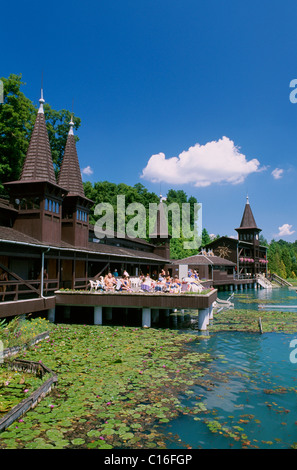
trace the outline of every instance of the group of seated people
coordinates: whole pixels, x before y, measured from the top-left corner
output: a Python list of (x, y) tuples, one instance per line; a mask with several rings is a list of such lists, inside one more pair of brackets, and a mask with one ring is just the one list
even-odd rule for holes
[(126, 270), (120, 277), (116, 269), (114, 273), (109, 272), (104, 277), (99, 275), (98, 279), (90, 280), (89, 283), (91, 290), (114, 291), (139, 292), (160, 292), (179, 293), (183, 291), (192, 291), (199, 292), (204, 289), (200, 283), (198, 273), (195, 271), (189, 270), (188, 277), (181, 279), (176, 275), (173, 277), (163, 269), (154, 279), (148, 274), (145, 276), (142, 274), (134, 277), (130, 277)]

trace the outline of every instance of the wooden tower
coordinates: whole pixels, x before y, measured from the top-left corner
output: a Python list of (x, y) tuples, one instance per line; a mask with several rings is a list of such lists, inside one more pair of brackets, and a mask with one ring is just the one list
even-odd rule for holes
[(237, 231), (239, 240), (245, 242), (249, 243), (251, 246), (251, 251), (254, 259), (253, 274), (257, 274), (260, 270), (259, 259), (259, 234), (261, 231), (261, 229), (257, 227), (250, 205), (248, 195), (247, 200), (241, 222), (240, 227), (235, 229)]
[(21, 232), (31, 236), (42, 242), (54, 244), (59, 244), (61, 239), (61, 209), (63, 199), (67, 191), (63, 188), (57, 185), (54, 169), (48, 134), (46, 125), (43, 106), (44, 102), (43, 95), (43, 90), (41, 90), (40, 104), (21, 175), (18, 181), (9, 182), (5, 184), (10, 193), (11, 201), (18, 212), (14, 222), (13, 228)]
[(74, 123), (71, 118), (70, 127), (67, 139), (64, 156), (58, 178), (59, 185), (66, 188), (67, 194), (63, 201), (62, 210), (62, 240), (78, 247), (87, 247), (88, 243), (89, 229), (89, 212), (93, 202), (85, 197), (76, 146), (73, 130)]

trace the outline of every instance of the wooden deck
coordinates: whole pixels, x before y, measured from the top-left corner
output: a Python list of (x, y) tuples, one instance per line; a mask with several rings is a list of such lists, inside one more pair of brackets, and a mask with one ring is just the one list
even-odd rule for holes
[(209, 293), (205, 294), (187, 293), (176, 294), (164, 293), (137, 293), (115, 292), (98, 292), (94, 293), (88, 292), (78, 292), (56, 291), (56, 305), (75, 306), (90, 306), (136, 308), (178, 309), (193, 309), (197, 310), (209, 308), (217, 297), (217, 289), (212, 289)]
[(51, 309), (55, 308), (56, 303), (56, 299), (55, 295), (50, 297), (41, 297), (33, 299), (27, 299), (15, 301), (3, 302), (0, 303), (0, 318), (26, 314), (37, 312), (45, 312), (46, 316), (47, 311)]

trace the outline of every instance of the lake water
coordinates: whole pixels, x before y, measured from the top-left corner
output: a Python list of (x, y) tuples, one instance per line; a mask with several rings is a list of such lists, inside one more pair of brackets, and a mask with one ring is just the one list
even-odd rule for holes
[[(297, 288), (273, 288), (271, 289), (246, 289), (242, 291), (234, 292), (234, 295), (231, 300), (235, 309), (254, 309), (259, 310), (262, 308), (272, 310), (280, 310), (297, 312), (297, 294), (296, 292)], [(218, 292), (218, 298), (224, 300), (228, 299), (232, 293), (230, 292)], [(255, 303), (251, 302), (255, 299)], [(248, 303), (243, 301), (248, 300)]]
[[(193, 410), (197, 403), (203, 403), (208, 411), (197, 414), (183, 415), (162, 428), (167, 437), (166, 447), (174, 449), (190, 447), (206, 449), (247, 448), (266, 448), (281, 449), (290, 448), (297, 440), (297, 364), (290, 360), (290, 355), (295, 348), (289, 346), (292, 339), (297, 339), (297, 334), (269, 333), (264, 334), (239, 332), (222, 332), (211, 334), (197, 345), (192, 346), (196, 352), (209, 352), (216, 360), (208, 364), (209, 374), (204, 378), (210, 381), (211, 386), (193, 386), (189, 393), (182, 397), (182, 404)], [(277, 305), (297, 305), (297, 296), (296, 291), (283, 288), (268, 290), (249, 290), (240, 292), (238, 297), (234, 296), (235, 308), (258, 308), (258, 304), (241, 303), (244, 294), (245, 298), (277, 301)], [(219, 298), (227, 298), (231, 293), (219, 292)]]

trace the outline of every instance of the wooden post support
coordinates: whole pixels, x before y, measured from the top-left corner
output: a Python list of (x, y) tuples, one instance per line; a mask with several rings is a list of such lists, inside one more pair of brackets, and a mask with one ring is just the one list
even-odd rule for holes
[(149, 308), (142, 308), (142, 327), (151, 327), (151, 309)]
[(199, 310), (198, 319), (198, 330), (203, 331), (207, 330), (207, 326), (209, 323), (209, 310), (210, 309), (207, 308)]
[(100, 306), (95, 306), (94, 309), (94, 325), (102, 325), (102, 307)]
[(211, 306), (209, 308), (209, 319), (213, 319), (213, 304), (211, 304)]

